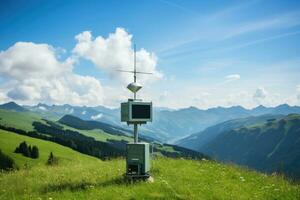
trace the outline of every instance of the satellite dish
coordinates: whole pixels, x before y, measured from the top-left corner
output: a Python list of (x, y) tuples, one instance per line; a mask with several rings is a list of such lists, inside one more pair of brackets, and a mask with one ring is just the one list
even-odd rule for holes
[(141, 89), (142, 87), (139, 83), (135, 82), (130, 83), (127, 87), (131, 92), (135, 93)]

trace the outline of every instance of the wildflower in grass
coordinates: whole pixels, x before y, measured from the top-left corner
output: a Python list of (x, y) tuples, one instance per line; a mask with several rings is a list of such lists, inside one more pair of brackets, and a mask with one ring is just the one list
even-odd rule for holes
[(245, 181), (244, 177), (241, 176), (240, 179), (243, 183)]

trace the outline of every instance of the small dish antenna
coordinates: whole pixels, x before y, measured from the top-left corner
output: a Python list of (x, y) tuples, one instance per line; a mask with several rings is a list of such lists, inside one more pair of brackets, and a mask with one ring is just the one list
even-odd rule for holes
[(129, 84), (128, 84), (127, 88), (133, 93), (134, 93), (134, 99), (136, 99), (136, 94), (142, 87), (142, 85), (138, 83), (137, 84), (136, 78), (137, 80), (137, 74), (152, 74), (154, 73), (146, 72), (141, 72), (136, 70), (136, 46), (134, 43), (134, 69), (133, 71), (125, 70), (116, 70), (120, 72), (133, 73), (134, 75), (134, 82), (133, 82)]

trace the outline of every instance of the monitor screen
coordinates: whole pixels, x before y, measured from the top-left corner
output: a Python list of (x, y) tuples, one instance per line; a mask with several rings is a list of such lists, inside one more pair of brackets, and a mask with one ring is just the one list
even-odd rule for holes
[(132, 119), (150, 119), (151, 115), (151, 106), (149, 105), (134, 105), (133, 103), (132, 108)]

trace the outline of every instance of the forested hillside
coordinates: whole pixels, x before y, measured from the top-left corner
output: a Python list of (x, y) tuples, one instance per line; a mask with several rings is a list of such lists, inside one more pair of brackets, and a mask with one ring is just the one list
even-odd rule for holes
[(290, 177), (296, 178), (300, 178), (300, 115), (292, 114), (280, 119), (268, 120), (263, 123), (248, 125), (243, 126), (232, 130), (226, 131), (220, 134), (214, 139), (201, 147), (201, 151), (219, 160), (232, 162), (262, 171), (271, 173), (274, 172), (283, 173)]

